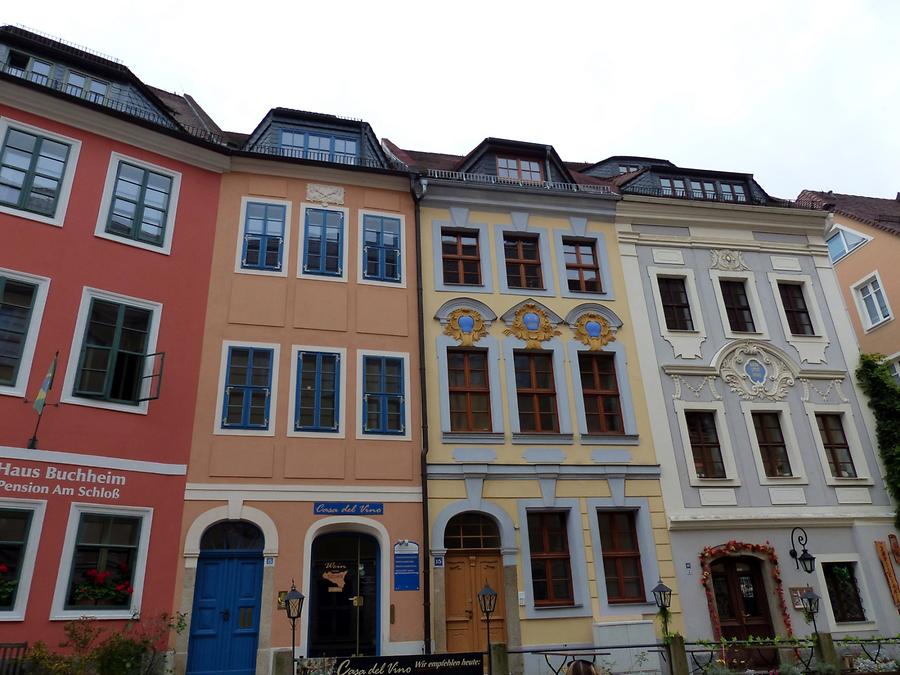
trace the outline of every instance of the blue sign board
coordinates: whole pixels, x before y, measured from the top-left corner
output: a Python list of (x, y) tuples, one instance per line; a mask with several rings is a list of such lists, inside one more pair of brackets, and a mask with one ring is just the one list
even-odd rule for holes
[(377, 516), (384, 515), (384, 503), (356, 502), (314, 502), (314, 514), (319, 515), (346, 515)]
[(419, 547), (415, 542), (403, 541), (394, 545), (394, 591), (418, 591), (420, 574), (419, 563)]

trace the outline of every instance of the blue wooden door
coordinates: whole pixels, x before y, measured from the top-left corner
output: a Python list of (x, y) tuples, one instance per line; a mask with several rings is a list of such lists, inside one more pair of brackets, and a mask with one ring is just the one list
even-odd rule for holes
[(188, 654), (187, 672), (191, 675), (253, 675), (255, 670), (259, 625), (263, 560), (260, 552), (223, 551), (219, 552), (202, 552), (198, 561)]

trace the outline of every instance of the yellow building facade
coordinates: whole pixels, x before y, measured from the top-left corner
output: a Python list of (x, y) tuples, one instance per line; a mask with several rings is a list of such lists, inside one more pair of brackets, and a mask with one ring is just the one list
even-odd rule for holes
[[(578, 186), (561, 180), (566, 170), (550, 147), (491, 143), (489, 139), (459, 163), (460, 171), (427, 170), (428, 179), (419, 186), (426, 394), (429, 530), (432, 576), (432, 625), (435, 650), (454, 652), (485, 649), (486, 627), (475, 595), (485, 584), (498, 591), (498, 606), (491, 622), (491, 640), (509, 645), (511, 672), (541, 673), (547, 668), (542, 653), (564, 647), (590, 649), (599, 645), (652, 643), (659, 631), (652, 591), (660, 579), (674, 588), (674, 572), (657, 466), (652, 443), (613, 222), (616, 198), (606, 186)], [(513, 152), (525, 152), (541, 170), (542, 183), (489, 180), (477, 165), (501, 166)], [(677, 593), (671, 609), (678, 614)]]

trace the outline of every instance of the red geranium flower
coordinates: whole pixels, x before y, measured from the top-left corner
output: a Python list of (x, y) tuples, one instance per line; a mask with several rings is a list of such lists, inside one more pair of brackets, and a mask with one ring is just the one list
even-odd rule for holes
[(5, 563), (0, 563), (0, 574), (4, 574), (8, 572), (9, 570), (8, 565), (4, 564)]

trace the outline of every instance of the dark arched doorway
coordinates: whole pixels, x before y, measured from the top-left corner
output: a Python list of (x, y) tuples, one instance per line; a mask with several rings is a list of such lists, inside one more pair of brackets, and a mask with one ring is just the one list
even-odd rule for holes
[[(766, 586), (763, 579), (762, 560), (751, 556), (728, 556), (713, 561), (710, 566), (711, 578), (722, 639), (770, 638), (775, 636)], [(777, 666), (778, 659), (777, 650), (756, 648), (738, 649), (728, 650), (728, 659), (736, 663), (758, 666)]]
[(446, 526), (444, 537), (445, 557), (445, 583), (447, 652), (462, 652), (485, 651), (487, 646), (485, 620), (480, 611), (477, 601), (477, 593), (487, 583), (498, 593), (498, 603), (491, 621), (491, 642), (506, 642), (503, 570), (499, 531), (495, 521), (484, 513), (468, 512), (453, 517)]
[(379, 651), (379, 591), (380, 557), (379, 546), (374, 537), (361, 533), (345, 532), (317, 536), (312, 545), (309, 613), (309, 657), (331, 656), (376, 655)]
[(196, 576), (188, 652), (187, 675), (251, 675), (255, 672), (259, 632), (263, 561), (264, 537), (258, 526), (246, 521), (223, 521), (209, 527), (202, 535)]

